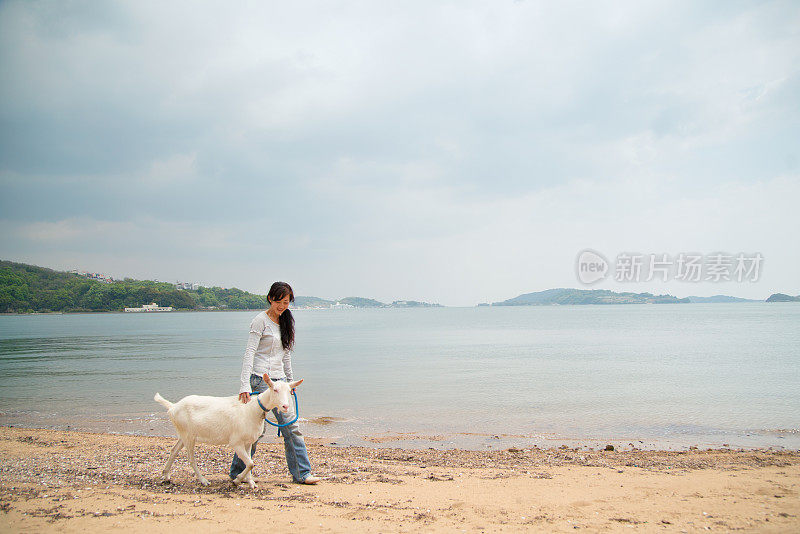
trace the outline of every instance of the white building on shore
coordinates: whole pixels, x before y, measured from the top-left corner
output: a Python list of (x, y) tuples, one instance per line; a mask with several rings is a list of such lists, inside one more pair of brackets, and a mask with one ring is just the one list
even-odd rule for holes
[(165, 307), (159, 306), (155, 303), (146, 304), (141, 307), (135, 308), (129, 308), (127, 307), (123, 310), (126, 312), (168, 312), (173, 311), (173, 307), (169, 306)]

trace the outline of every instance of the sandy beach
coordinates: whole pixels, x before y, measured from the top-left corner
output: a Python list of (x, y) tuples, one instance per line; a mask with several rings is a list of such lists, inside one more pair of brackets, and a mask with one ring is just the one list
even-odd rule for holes
[(566, 448), (487, 451), (342, 447), (310, 439), (309, 452), (316, 472), (325, 478), (317, 487), (293, 484), (286, 469), (282, 444), (272, 437), (264, 438), (256, 457), (257, 490), (232, 486), (225, 473), (232, 453), (224, 447), (198, 445), (198, 466), (212, 483), (206, 488), (199, 486), (183, 454), (178, 456), (171, 483), (162, 483), (159, 476), (173, 442), (171, 438), (23, 429), (0, 427), (0, 531), (75, 532), (115, 530), (138, 532), (257, 532), (265, 525), (279, 525), (279, 531), (320, 532), (368, 531), (373, 532), (547, 532), (602, 531), (687, 532), (704, 531), (787, 532), (800, 530), (800, 453), (768, 450), (606, 451)]

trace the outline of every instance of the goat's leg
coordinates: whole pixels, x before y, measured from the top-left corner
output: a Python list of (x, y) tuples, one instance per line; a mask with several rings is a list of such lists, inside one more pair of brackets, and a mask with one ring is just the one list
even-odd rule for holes
[(170, 473), (173, 463), (178, 453), (183, 447), (183, 443), (180, 438), (172, 449), (171, 453), (164, 469), (162, 473), (164, 480), (169, 481), (170, 479), (169, 473)]
[(191, 437), (185, 444), (189, 461), (200, 483), (204, 486), (208, 486), (210, 483), (199, 471), (196, 464), (194, 451), (195, 444), (195, 440)]
[[(244, 481), (248, 483), (249, 487), (253, 490), (257, 488), (257, 486), (253, 478), (252, 473), (252, 467), (248, 472), (246, 478), (245, 476)], [(250, 457), (251, 461), (253, 458), (252, 454), (255, 450), (254, 445), (251, 449), (251, 453)]]
[(236, 454), (245, 464), (245, 468), (233, 481), (234, 485), (239, 485), (246, 477), (250, 477), (248, 481), (252, 489), (255, 485), (250, 476), (250, 473), (254, 465), (254, 463), (247, 449), (244, 445), (239, 444), (233, 447)]

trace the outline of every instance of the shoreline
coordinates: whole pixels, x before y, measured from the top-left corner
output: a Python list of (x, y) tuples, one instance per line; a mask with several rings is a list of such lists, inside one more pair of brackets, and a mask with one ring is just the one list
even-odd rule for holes
[[(478, 430), (472, 431), (441, 431), (434, 433), (422, 429), (350, 428), (351, 420), (330, 416), (321, 416), (308, 419), (301, 418), (301, 429), (306, 437), (340, 447), (366, 447), (408, 449), (427, 448), (440, 450), (496, 451), (511, 448), (532, 448), (544, 450), (560, 448), (579, 449), (585, 451), (601, 451), (610, 445), (619, 451), (687, 451), (691, 450), (764, 451), (800, 452), (800, 435), (795, 431), (780, 432), (754, 431), (722, 439), (718, 436), (686, 435), (669, 437), (637, 436), (623, 434), (579, 435), (560, 434), (556, 432), (516, 433), (495, 434)], [(0, 411), (0, 428), (13, 428), (23, 430), (63, 431), (122, 436), (165, 438), (171, 439), (176, 436), (174, 428), (166, 417), (147, 417), (144, 425), (137, 417), (103, 421), (66, 419), (60, 422), (33, 422), (28, 418), (17, 420)], [(267, 427), (263, 440), (268, 440), (274, 429)]]
[[(610, 444), (617, 450), (672, 451), (702, 450), (777, 451), (800, 452), (800, 432), (792, 429), (772, 429), (732, 431), (726, 434), (694, 433), (663, 435), (606, 432), (592, 433), (545, 431), (494, 433), (479, 430), (455, 429), (434, 431), (425, 428), (373, 426), (361, 424), (354, 425), (351, 419), (327, 415), (311, 415), (300, 420), (302, 430), (307, 437), (328, 442), (337, 446), (343, 446), (411, 449), (428, 448), (443, 450), (461, 449), (475, 451), (496, 451), (511, 447), (544, 449), (565, 447), (591, 451), (603, 450)], [(149, 412), (99, 418), (95, 415), (33, 418), (30, 414), (16, 413), (12, 411), (0, 412), (0, 427), (35, 430), (46, 430), (131, 436), (173, 438), (176, 432), (165, 414)], [(268, 438), (273, 429), (267, 428), (264, 439)]]
[(574, 532), (577, 528), (593, 531), (651, 531), (742, 530), (746, 532), (782, 532), (800, 529), (800, 451), (691, 450), (687, 451), (586, 451), (575, 448), (519, 449), (484, 451), (331, 446), (329, 440), (307, 439), (314, 472), (325, 479), (317, 486), (292, 485), (283, 458), (283, 444), (273, 436), (264, 436), (256, 454), (254, 476), (259, 485), (258, 490), (232, 486), (225, 475), (231, 456), (230, 448), (198, 444), (198, 467), (212, 484), (205, 488), (198, 484), (183, 452), (178, 455), (171, 483), (162, 483), (159, 476), (175, 438), (0, 427), (0, 523), (5, 531), (35, 530), (65, 532), (116, 529), (133, 532), (205, 532), (243, 528), (242, 519), (273, 522), (293, 531), (336, 532), (363, 530), (387, 532), (518, 531)]

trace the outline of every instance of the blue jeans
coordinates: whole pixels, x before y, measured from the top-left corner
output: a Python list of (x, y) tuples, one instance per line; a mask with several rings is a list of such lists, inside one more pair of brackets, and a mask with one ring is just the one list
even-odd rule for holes
[[(284, 438), (285, 453), (288, 469), (296, 482), (302, 482), (312, 472), (303, 436), (297, 422), (279, 429)], [(261, 376), (253, 374), (250, 378), (251, 391), (256, 395), (266, 390), (268, 386)], [(234, 453), (229, 475), (232, 479), (238, 476), (245, 468), (245, 463)], [(294, 419), (293, 407), (290, 403), (290, 411), (286, 415), (274, 408), (272, 411), (279, 425)], [(250, 453), (252, 458), (257, 447), (254, 442)], [(258, 439), (264, 435), (264, 431)]]

